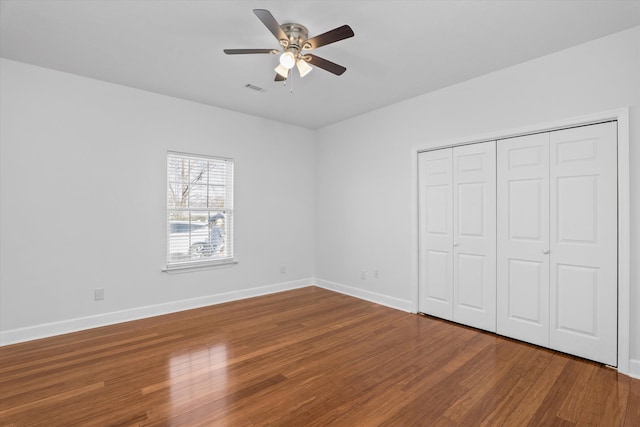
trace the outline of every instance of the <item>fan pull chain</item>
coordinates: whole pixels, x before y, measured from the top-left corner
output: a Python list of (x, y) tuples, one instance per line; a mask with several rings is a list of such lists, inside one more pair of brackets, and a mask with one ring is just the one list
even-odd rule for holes
[(294, 74), (293, 69), (291, 69), (288, 74), (288, 78), (286, 79), (285, 80), (285, 85), (289, 78), (291, 79), (291, 84), (289, 85), (290, 89), (290, 94), (293, 94), (294, 90), (294, 86), (293, 82), (294, 78)]

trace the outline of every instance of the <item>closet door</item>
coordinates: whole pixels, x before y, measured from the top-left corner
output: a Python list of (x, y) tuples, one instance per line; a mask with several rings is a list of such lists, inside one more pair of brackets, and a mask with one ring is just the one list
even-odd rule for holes
[(453, 148), (453, 219), (453, 319), (457, 322), (494, 332), (496, 331), (496, 158), (495, 141)]
[(615, 122), (557, 131), (550, 134), (551, 192), (550, 300), (550, 347), (562, 351), (612, 365), (617, 365), (617, 132)]
[(543, 346), (549, 346), (549, 137), (549, 133), (544, 133), (497, 141), (497, 331), (500, 334)]
[(419, 311), (449, 320), (453, 320), (453, 267), (452, 250), (453, 246), (452, 201), (452, 148), (419, 153), (419, 225), (420, 231), (419, 246)]

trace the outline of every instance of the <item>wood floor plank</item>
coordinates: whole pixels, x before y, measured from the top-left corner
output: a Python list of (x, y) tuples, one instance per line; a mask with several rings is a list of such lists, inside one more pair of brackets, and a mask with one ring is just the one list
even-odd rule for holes
[(623, 425), (626, 407), (629, 400), (629, 391), (630, 378), (617, 373), (616, 372), (617, 380), (613, 383), (613, 388), (608, 395), (604, 404), (604, 409), (600, 416), (600, 420), (599, 424), (603, 425), (607, 422), (614, 425)]
[(624, 427), (640, 426), (640, 380), (633, 380), (633, 378), (630, 382), (627, 406), (624, 416)]
[(477, 420), (484, 420), (496, 410), (500, 404), (517, 384), (523, 373), (517, 363), (523, 352), (515, 353), (513, 359), (505, 363), (499, 368), (492, 371), (483, 382), (474, 386), (465, 396), (463, 402), (462, 409), (456, 417), (452, 416), (448, 413), (455, 405), (447, 409), (444, 414), (451, 419), (460, 425), (467, 425), (472, 424)]
[(544, 375), (549, 375), (546, 371), (552, 359), (552, 351), (538, 351), (528, 360), (520, 358), (519, 363), (523, 368), (525, 372), (518, 378), (517, 382), (511, 390), (504, 394), (497, 395), (499, 399), (497, 404), (491, 413), (484, 417), (481, 425), (486, 426), (499, 425), (518, 411), (517, 414), (524, 414), (523, 419), (528, 419), (527, 414), (518, 409), (524, 402), (535, 402), (536, 397), (535, 393), (529, 393), (540, 377)]
[(557, 415), (562, 419), (575, 423), (579, 420), (581, 414), (585, 408), (585, 403), (587, 403), (587, 394), (582, 391), (586, 390), (589, 387), (594, 378), (597, 364), (584, 364), (584, 368), (577, 372), (576, 379), (572, 387), (567, 392), (571, 398), (565, 399), (563, 403), (560, 407)]
[(0, 348), (0, 426), (25, 426), (184, 425), (195, 426), (227, 425), (250, 426), (335, 426), (422, 425), (442, 426), (483, 425), (487, 426), (572, 425), (640, 426), (640, 383), (601, 365), (427, 316), (413, 315), (315, 287), (311, 287), (23, 343)]
[[(599, 421), (599, 417), (605, 412), (608, 398), (612, 396), (617, 385), (617, 372), (611, 369), (594, 369), (587, 387), (583, 387), (584, 392), (583, 395), (584, 397), (581, 409), (575, 422), (581, 425), (591, 422), (595, 420)], [(572, 399), (577, 399), (573, 395)], [(613, 419), (608, 421), (617, 421)]]

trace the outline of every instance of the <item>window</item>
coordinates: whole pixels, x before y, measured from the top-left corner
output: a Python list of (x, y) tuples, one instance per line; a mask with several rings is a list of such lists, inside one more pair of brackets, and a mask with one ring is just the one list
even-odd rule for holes
[(169, 152), (167, 158), (167, 269), (233, 263), (233, 160), (227, 159)]

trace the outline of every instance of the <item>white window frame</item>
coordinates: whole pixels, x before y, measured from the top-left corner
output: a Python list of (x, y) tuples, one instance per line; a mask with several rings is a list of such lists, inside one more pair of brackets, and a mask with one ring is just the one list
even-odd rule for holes
[[(233, 204), (234, 160), (229, 158), (178, 152), (168, 151), (166, 169), (166, 267), (165, 272), (189, 269), (195, 269), (229, 265), (237, 263), (234, 257), (234, 208)], [(186, 171), (182, 171), (179, 178), (171, 169), (176, 161), (187, 162)], [(192, 170), (194, 164), (206, 169)], [(221, 188), (223, 195), (219, 194)]]

